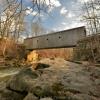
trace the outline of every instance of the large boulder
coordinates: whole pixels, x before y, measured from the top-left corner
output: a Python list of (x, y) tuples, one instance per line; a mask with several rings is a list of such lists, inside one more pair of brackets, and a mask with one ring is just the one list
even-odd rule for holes
[(52, 98), (48, 97), (46, 98), (42, 98), (39, 100), (54, 100)]
[[(59, 65), (57, 64), (53, 64), (57, 66), (53, 67), (52, 67), (53, 65), (48, 68), (46, 67), (45, 69), (41, 67), (36, 70), (35, 70), (31, 68), (27, 68), (22, 70), (17, 74), (10, 79), (7, 84), (6, 87), (7, 90), (12, 92), (13, 93), (18, 93), (13, 95), (20, 95), (18, 96), (17, 96), (17, 100), (51, 100), (49, 99), (53, 100), (99, 100), (100, 98), (100, 86), (96, 84), (98, 83), (98, 84), (100, 83), (95, 81), (100, 80), (99, 76), (98, 78), (96, 72), (96, 70), (97, 70), (98, 73), (100, 69), (96, 69), (94, 72), (91, 67), (91, 71), (90, 69), (89, 71), (81, 65), (76, 64), (65, 61), (64, 65), (61, 65), (64, 67), (59, 67)], [(2, 95), (2, 98), (5, 97), (5, 95)], [(8, 97), (10, 96), (6, 95), (6, 98)], [(15, 98), (12, 100), (16, 100)], [(58, 66), (59, 68), (56, 67)], [(46, 99), (47, 97), (48, 99)], [(44, 64), (43, 65), (44, 67)]]
[(26, 100), (38, 100), (38, 98), (31, 93), (27, 93), (29, 94), (23, 99)]
[(33, 72), (31, 68), (27, 68), (25, 69), (24, 69), (21, 71), (16, 75), (9, 80), (6, 87), (9, 89), (14, 90), (21, 92), (25, 92), (28, 91), (28, 87), (29, 89), (28, 85), (29, 86), (31, 81), (32, 81), (38, 77), (38, 73), (34, 71)]
[(23, 100), (23, 98), (24, 98), (26, 94), (23, 94), (19, 92), (14, 91), (6, 89), (5, 88), (2, 92), (0, 99), (1, 100)]

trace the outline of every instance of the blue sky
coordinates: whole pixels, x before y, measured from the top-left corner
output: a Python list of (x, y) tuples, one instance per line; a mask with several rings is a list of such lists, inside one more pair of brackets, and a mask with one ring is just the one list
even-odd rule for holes
[[(40, 18), (40, 22), (44, 28), (48, 29), (46, 30), (54, 31), (58, 31), (67, 29), (77, 27), (82, 26), (84, 25), (82, 21), (80, 21), (81, 19), (81, 12), (80, 8), (81, 10), (82, 1), (80, 0), (51, 0), (51, 1), (54, 6), (48, 9), (48, 14), (42, 12), (40, 16), (41, 16)], [(31, 11), (27, 18), (27, 21), (29, 22), (31, 21), (32, 23), (31, 17), (32, 19), (32, 13)], [(31, 3), (29, 2), (32, 0), (25, 0), (25, 2), (24, 3), (28, 6), (26, 7), (30, 7)]]
[[(85, 24), (81, 21), (81, 7), (83, 3), (82, 2), (83, 0), (50, 0), (51, 1), (51, 4), (54, 5), (49, 8), (47, 8), (47, 11), (48, 13), (41, 12), (40, 17), (40, 22), (43, 27), (47, 30), (48, 30), (48, 32), (52, 31), (56, 31), (65, 30), (71, 28), (82, 26)], [(32, 0), (22, 0), (24, 1), (23, 4), (24, 6), (28, 8), (28, 10), (24, 13), (27, 13), (25, 14), (29, 16), (25, 17), (25, 22), (27, 22), (28, 31), (31, 32), (31, 29), (28, 27), (31, 27), (31, 24), (35, 21), (37, 20), (38, 16), (38, 14), (35, 19), (35, 20), (32, 21), (32, 19), (37, 12), (35, 9), (35, 11), (31, 8), (32, 4)], [(2, 3), (5, 3), (3, 2), (7, 0), (0, 0), (0, 7), (1, 7), (0, 9), (2, 9)], [(46, 0), (47, 2), (47, 6), (48, 4), (48, 2), (49, 0)], [(90, 0), (85, 0), (87, 2)], [(8, 0), (10, 1), (12, 0)]]

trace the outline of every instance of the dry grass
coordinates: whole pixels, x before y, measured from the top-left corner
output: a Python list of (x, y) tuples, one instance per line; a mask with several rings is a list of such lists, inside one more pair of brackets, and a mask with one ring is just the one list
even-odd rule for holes
[(35, 50), (29, 53), (27, 57), (27, 60), (30, 62), (36, 62), (41, 59), (48, 58), (52, 59), (52, 60), (56, 58), (62, 58), (66, 60), (72, 60), (73, 56), (73, 49), (71, 48), (61, 48), (59, 49), (50, 49), (36, 50), (38, 51)]
[(0, 39), (0, 57), (9, 58), (9, 59), (16, 58), (14, 59), (18, 58), (22, 58), (25, 54), (25, 50), (24, 46), (21, 45), (16, 43), (14, 40), (8, 39)]
[(72, 59), (73, 53), (73, 49), (71, 48), (60, 48), (58, 49), (50, 49), (40, 50), (36, 51), (38, 52), (40, 58), (63, 58), (67, 60), (68, 60)]

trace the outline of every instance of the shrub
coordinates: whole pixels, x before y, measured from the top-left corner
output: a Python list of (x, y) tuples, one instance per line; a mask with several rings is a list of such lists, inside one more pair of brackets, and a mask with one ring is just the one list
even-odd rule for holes
[(26, 55), (26, 53), (25, 46), (24, 46), (21, 44), (17, 44), (14, 40), (8, 39), (0, 39), (0, 56), (4, 57), (7, 61), (8, 58), (9, 60), (14, 59), (21, 59), (25, 57)]

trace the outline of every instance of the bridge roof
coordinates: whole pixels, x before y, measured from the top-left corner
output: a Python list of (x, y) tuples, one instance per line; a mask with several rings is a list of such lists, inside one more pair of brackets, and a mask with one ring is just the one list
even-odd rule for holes
[(40, 37), (44, 36), (43, 37), (45, 36), (52, 35), (65, 32), (68, 31), (76, 30), (77, 29), (81, 29), (82, 28), (83, 30), (83, 27), (85, 32), (85, 26), (81, 26), (79, 27), (73, 28), (60, 31), (49, 33), (47, 34), (43, 34), (36, 36), (25, 38), (28, 39)]

